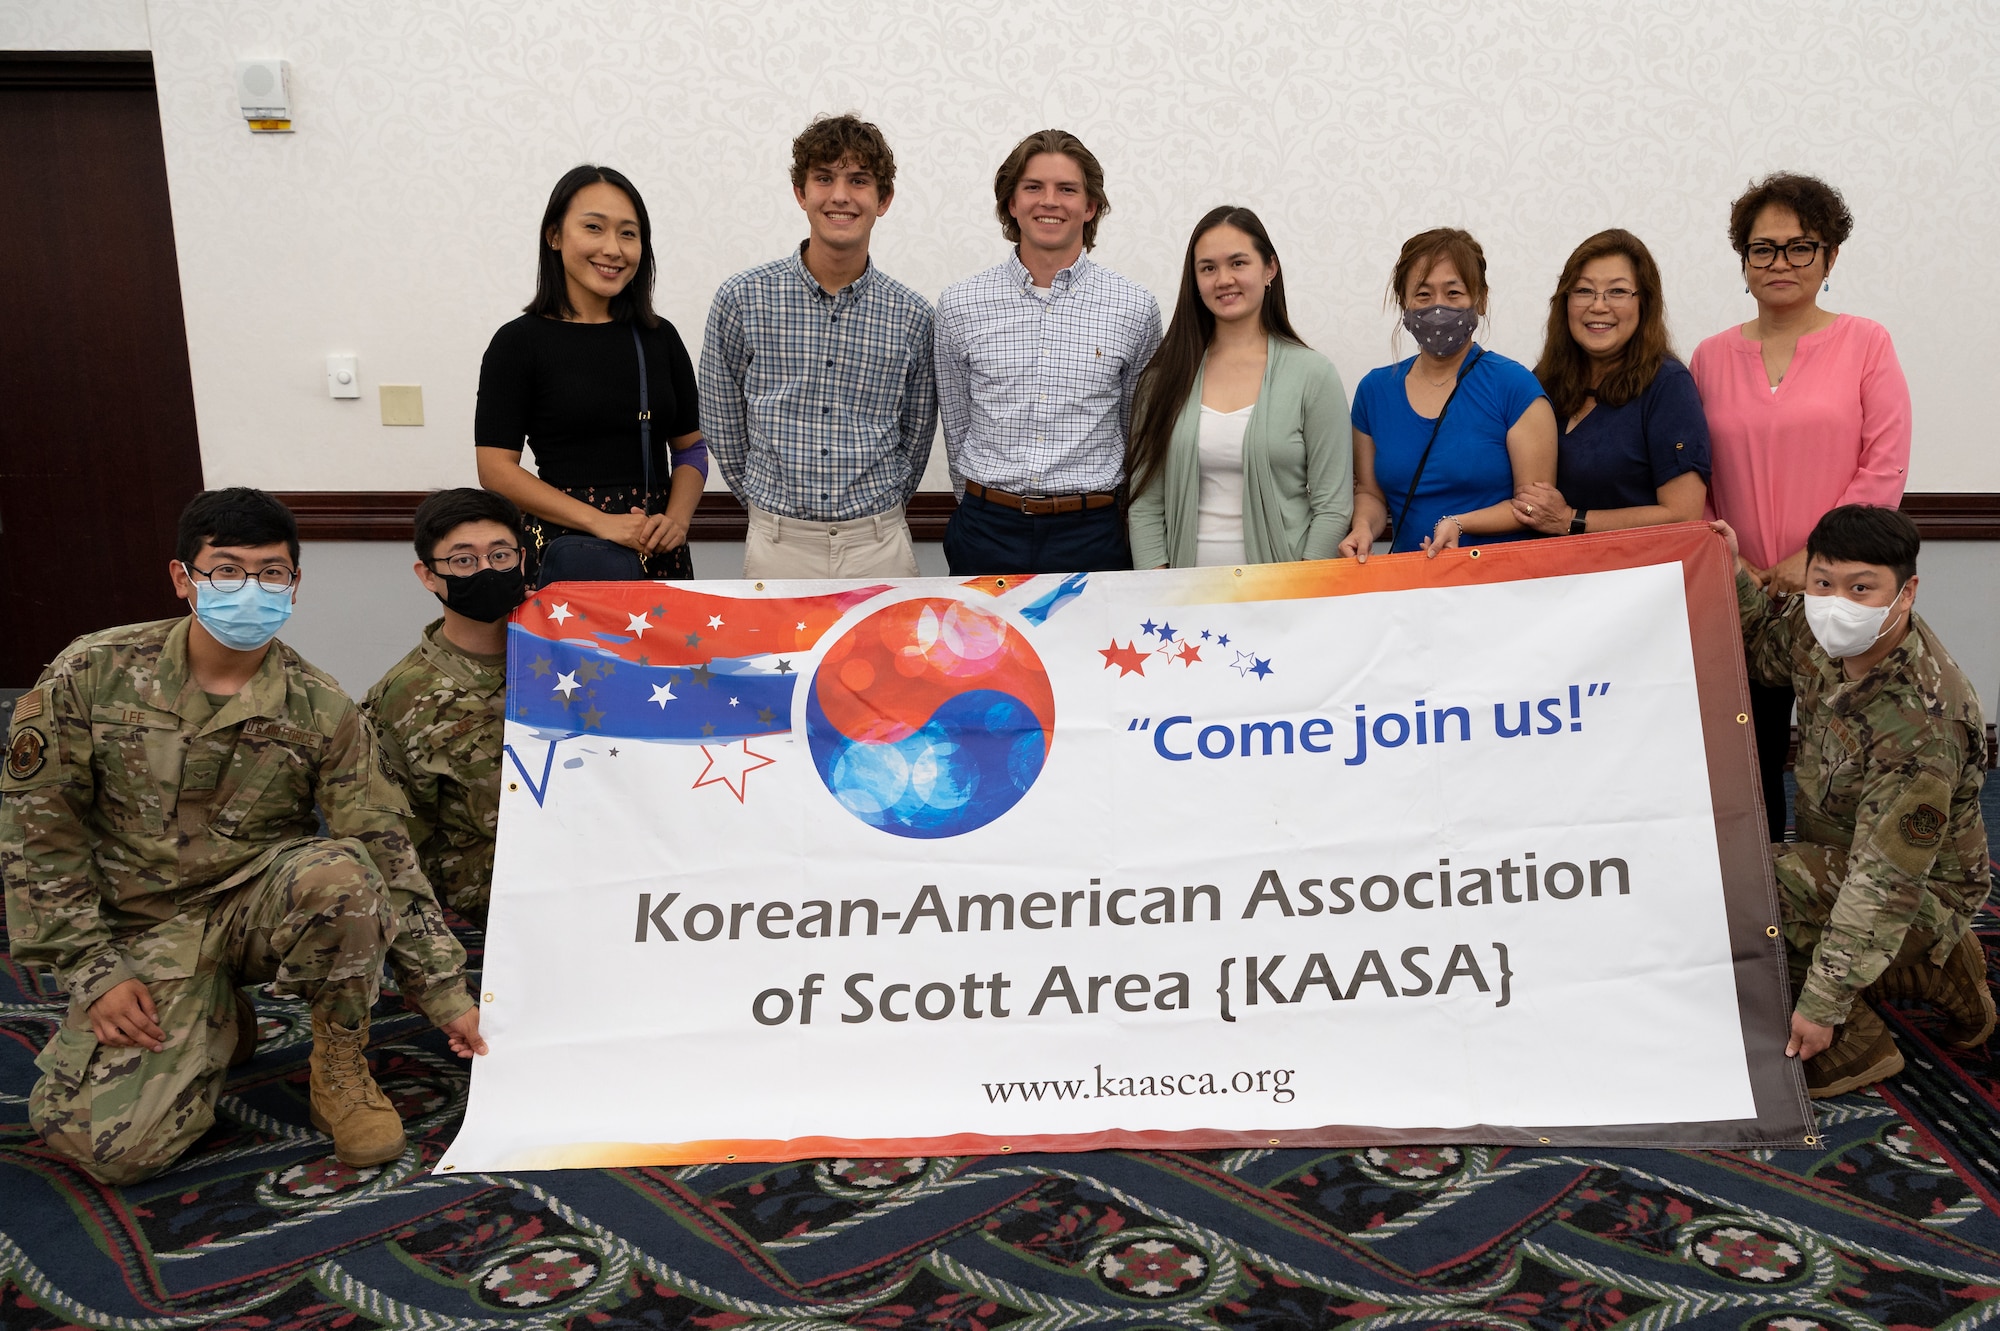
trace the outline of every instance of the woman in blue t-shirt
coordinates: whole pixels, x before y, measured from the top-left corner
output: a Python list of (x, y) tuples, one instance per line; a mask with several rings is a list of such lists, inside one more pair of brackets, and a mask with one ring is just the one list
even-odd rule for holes
[(1710, 466), (1710, 440), (1701, 400), (1692, 375), (1670, 349), (1659, 270), (1644, 244), (1629, 232), (1613, 228), (1588, 238), (1571, 254), (1551, 298), (1545, 345), (1535, 371), (1561, 424), (1556, 483), (1528, 485), (1514, 497), (1519, 521), (1547, 535), (1578, 534), (1700, 519), (1705, 504)]
[(1354, 519), (1339, 552), (1364, 562), (1376, 540), (1392, 535), (1394, 552), (1422, 549), (1432, 556), (1440, 549), (1512, 540), (1536, 534), (1517, 518), (1512, 497), (1526, 486), (1555, 481), (1557, 423), (1538, 382), (1524, 366), (1470, 341), (1487, 306), (1486, 264), (1479, 243), (1463, 230), (1439, 227), (1406, 241), (1392, 275), (1391, 294), (1403, 312), (1402, 324), (1418, 341), (1420, 354), (1368, 373), (1357, 388), (1351, 413), (1354, 439)]

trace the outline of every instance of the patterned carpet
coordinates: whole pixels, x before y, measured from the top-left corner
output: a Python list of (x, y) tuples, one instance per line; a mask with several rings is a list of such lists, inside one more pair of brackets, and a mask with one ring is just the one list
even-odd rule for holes
[[(790, 1331), (1066, 1331), (1070, 1328), (1516, 1327), (1695, 1326), (1747, 1331), (1977, 1325), (2000, 1313), (2000, 1063), (1940, 1051), (1922, 1014), (1890, 1013), (1910, 1067), (1884, 1089), (1822, 1106), (1823, 1150), (1749, 1153), (1553, 1152), (1476, 1148), (1096, 1154), (888, 1160), (429, 1178), (462, 1110), (466, 1076), (437, 1035), (386, 998), (375, 1028), (377, 1075), (410, 1124), (412, 1150), (387, 1169), (355, 1171), (337, 1163), (304, 1112), (306, 1016), (297, 1004), (260, 997), (264, 1044), (227, 1089), (220, 1123), (181, 1167), (143, 1187), (103, 1189), (43, 1151), (24, 1124), (33, 1056), (60, 1015), (0, 968), (0, 1327), (447, 1328), (556, 1326), (726, 1331), (751, 1324)], [(1591, 1070), (1552, 1059), (1547, 1076), (1585, 1077)], [(2000, 954), (2000, 916), (1982, 926), (1990, 955)]]

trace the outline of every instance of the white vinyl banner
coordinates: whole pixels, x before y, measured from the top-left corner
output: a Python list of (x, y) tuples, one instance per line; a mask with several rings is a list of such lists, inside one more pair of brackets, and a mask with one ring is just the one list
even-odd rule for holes
[(490, 1055), (477, 1060), (466, 1121), (441, 1168), (463, 1170), (1054, 1146), (1140, 1132), (1298, 1134), (1333, 1123), (1401, 1130), (1683, 1123), (1753, 1118), (1681, 564), (1673, 562), (1535, 577), (1456, 551), (1457, 582), (1424, 586), (1421, 566), (1368, 590), (1384, 562), (876, 584), (571, 584), (539, 592), (511, 628), (506, 783), (482, 990)]

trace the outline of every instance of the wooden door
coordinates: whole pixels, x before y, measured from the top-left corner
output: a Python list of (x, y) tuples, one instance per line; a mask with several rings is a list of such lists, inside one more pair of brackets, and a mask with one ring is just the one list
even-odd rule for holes
[(150, 58), (7, 55), (0, 57), (0, 626), (0, 688), (23, 688), (74, 637), (100, 628), (179, 614), (166, 573), (179, 511), (203, 485), (156, 95)]

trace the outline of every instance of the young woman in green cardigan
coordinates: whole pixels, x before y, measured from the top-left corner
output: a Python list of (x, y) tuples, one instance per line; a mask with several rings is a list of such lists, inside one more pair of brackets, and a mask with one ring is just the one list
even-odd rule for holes
[(1268, 234), (1254, 211), (1223, 205), (1201, 218), (1189, 242), (1175, 314), (1163, 342), (1137, 384), (1128, 446), (1129, 522), (1135, 568), (1182, 567), (1332, 558), (1349, 528), (1352, 509), (1352, 442), (1346, 394), (1333, 364), (1299, 339), (1287, 316), (1282, 273)]

